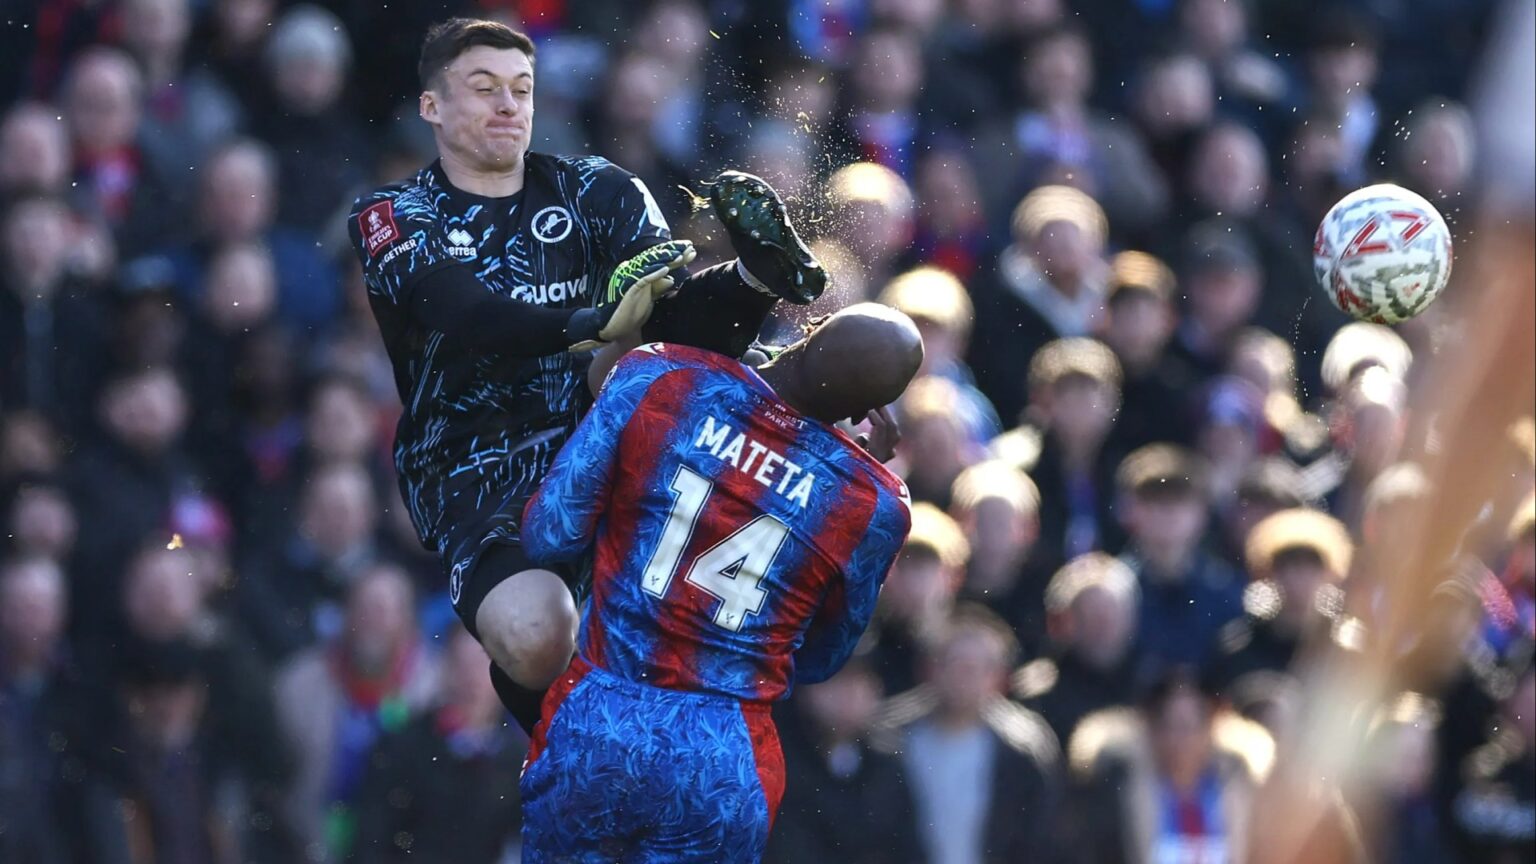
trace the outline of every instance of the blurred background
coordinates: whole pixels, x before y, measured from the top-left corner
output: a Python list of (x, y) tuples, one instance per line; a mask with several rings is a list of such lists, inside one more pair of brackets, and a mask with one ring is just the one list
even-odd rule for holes
[[(1358, 544), (1392, 542), (1392, 513), (1436, 494), (1420, 467), (1401, 461), (1416, 423), (1408, 396), (1428, 360), (1474, 338), (1443, 303), (1396, 329), (1349, 322), (1313, 286), (1309, 238), (1327, 206), (1358, 185), (1390, 179), (1434, 201), (1463, 244), (1486, 205), (1529, 218), (1533, 4), (1528, 0), (499, 0), (376, 3), (369, 0), (11, 0), (0, 20), (0, 439), (0, 863), (515, 862), (522, 737), (491, 692), (483, 653), (455, 622), (435, 557), (419, 548), (398, 499), (389, 450), (399, 402), (342, 221), (354, 197), (432, 160), (430, 130), (415, 117), (415, 57), (425, 26), (453, 12), (495, 17), (526, 29), (538, 43), (536, 150), (604, 155), (639, 175), (707, 260), (729, 258), (724, 236), (683, 190), (730, 166), (774, 181), (836, 281), (808, 316), (874, 298), (917, 319), (929, 347), (924, 372), (898, 407), (905, 437), (896, 462), (917, 502), (911, 538), (886, 584), (876, 621), (847, 670), (778, 706), (790, 781), (769, 857), (785, 864), (1060, 862), (1238, 863), (1258, 816), (1250, 805), (1294, 723), (1308, 663), (1367, 644), (1387, 586), (1350, 577)], [(1448, 640), (1403, 645), (1435, 685), (1400, 690), (1368, 722), (1363, 799), (1343, 789), (1332, 817), (1356, 861), (1426, 864), (1536, 861), (1532, 647), (1536, 605), (1536, 427), (1525, 418), (1480, 457), (1500, 483), (1428, 605)], [(789, 340), (806, 318), (784, 317), (769, 336)], [(1449, 293), (1478, 291), (1460, 270)]]

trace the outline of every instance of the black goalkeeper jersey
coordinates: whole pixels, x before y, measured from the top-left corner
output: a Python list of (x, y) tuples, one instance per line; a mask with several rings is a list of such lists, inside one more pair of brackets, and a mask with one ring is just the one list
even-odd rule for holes
[(548, 308), (569, 309), (593, 305), (617, 263), (670, 237), (669, 226), (641, 180), (600, 157), (569, 158), (527, 153), (524, 190), (506, 198), (487, 198), (453, 188), (437, 162), (407, 180), (358, 199), (348, 226), (403, 403), (394, 450), (401, 491), (422, 544), (442, 555), (449, 567), (469, 561), (488, 541), (515, 540), (522, 508), (591, 400), (584, 381), (590, 358), (562, 351), (542, 356), (471, 349), (422, 324), (411, 310), (424, 277), (442, 268), (470, 267), (485, 291)]

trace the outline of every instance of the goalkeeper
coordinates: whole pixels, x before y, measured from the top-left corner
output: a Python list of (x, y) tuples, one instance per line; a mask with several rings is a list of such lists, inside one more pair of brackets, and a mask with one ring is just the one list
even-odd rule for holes
[(496, 22), (454, 18), (429, 30), (420, 56), (420, 114), (434, 132), (439, 159), (410, 178), (358, 199), (347, 223), (403, 405), (394, 448), (400, 491), (421, 542), (442, 559), (454, 608), (492, 657), (492, 676), (506, 706), (526, 729), (537, 720), (542, 691), (570, 662), (577, 616), (572, 594), (576, 574), (532, 566), (521, 548), (519, 515), (592, 399), (585, 382), (592, 349), (615, 343), (613, 351), (641, 339), (682, 343), (740, 357), (779, 298), (807, 304), (824, 288), (825, 273), (795, 235), (775, 192), (756, 177), (727, 171), (711, 185), (711, 198), (740, 258), (689, 276), (692, 244), (674, 239), (651, 194), (638, 178), (600, 157), (563, 158), (528, 152), (533, 117), (534, 47), (526, 36)]

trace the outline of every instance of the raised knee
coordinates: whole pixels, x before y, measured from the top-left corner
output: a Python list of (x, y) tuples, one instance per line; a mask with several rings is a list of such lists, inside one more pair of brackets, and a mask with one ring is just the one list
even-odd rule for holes
[(476, 615), (476, 622), (482, 643), (492, 658), (519, 684), (533, 688), (545, 687), (565, 669), (573, 652), (577, 614), (569, 591), (559, 577), (549, 571), (533, 570), (517, 574), (498, 585), (488, 594)]

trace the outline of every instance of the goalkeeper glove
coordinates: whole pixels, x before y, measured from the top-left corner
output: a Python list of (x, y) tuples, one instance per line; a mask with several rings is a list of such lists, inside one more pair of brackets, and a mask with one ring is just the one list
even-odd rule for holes
[(565, 329), (573, 351), (590, 350), (637, 332), (649, 318), (655, 302), (673, 287), (672, 271), (688, 265), (697, 254), (690, 240), (665, 242), (649, 248), (621, 263), (614, 271), (608, 283), (603, 303), (593, 308), (579, 310), (573, 314)]

